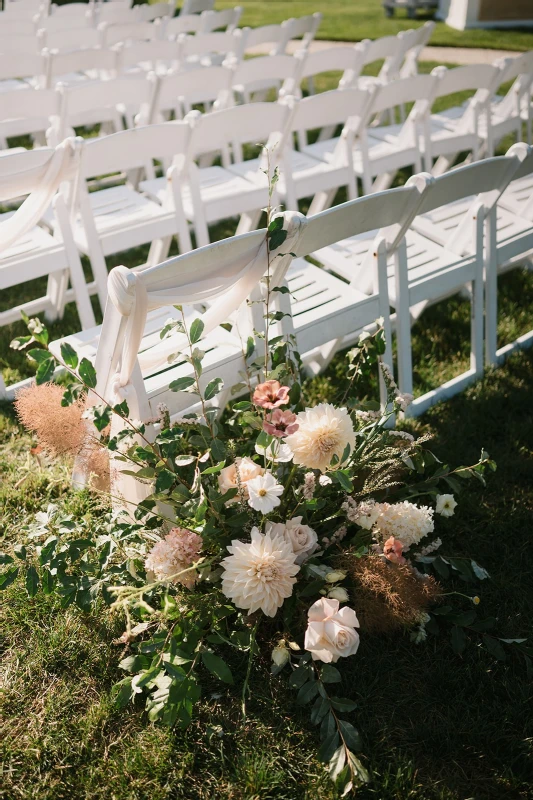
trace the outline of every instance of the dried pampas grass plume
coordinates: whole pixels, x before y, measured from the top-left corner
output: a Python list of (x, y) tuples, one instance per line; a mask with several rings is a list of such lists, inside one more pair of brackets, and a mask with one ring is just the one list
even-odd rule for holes
[(442, 592), (441, 587), (433, 577), (419, 578), (409, 566), (393, 565), (377, 555), (364, 558), (358, 558), (347, 552), (335, 563), (350, 573), (356, 585), (356, 608), (362, 629), (373, 633), (386, 632), (415, 624), (423, 612), (438, 599)]
[(18, 392), (15, 401), (15, 407), (18, 418), (24, 427), (35, 434), (43, 450), (54, 457), (73, 456), (78, 458), (89, 479), (89, 483), (95, 488), (105, 491), (109, 489), (109, 459), (107, 450), (96, 442), (88, 441), (86, 426), (82, 416), (85, 410), (85, 403), (81, 398), (67, 406), (62, 406), (61, 402), (65, 389), (53, 382), (40, 385), (34, 384)]

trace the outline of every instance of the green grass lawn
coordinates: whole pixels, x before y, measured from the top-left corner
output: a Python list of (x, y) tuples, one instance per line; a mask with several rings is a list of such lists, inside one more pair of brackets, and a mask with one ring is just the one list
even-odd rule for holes
[[(433, 17), (420, 13), (417, 20), (409, 20), (404, 11), (397, 11), (393, 19), (386, 19), (380, 0), (332, 0), (322, 3), (317, 0), (244, 0), (217, 0), (216, 9), (240, 5), (245, 9), (239, 25), (255, 27), (271, 23), (278, 23), (290, 17), (296, 17), (320, 11), (324, 17), (318, 33), (318, 38), (342, 41), (358, 41), (366, 38), (374, 39), (418, 26)], [(430, 42), (432, 45), (488, 48), (512, 50), (528, 50), (533, 48), (533, 32), (522, 29), (476, 30), (458, 31), (438, 21), (437, 26)]]
[[(30, 601), (16, 584), (0, 595), (0, 717), (2, 721), (0, 799), (7, 800), (332, 800), (337, 797), (315, 756), (317, 741), (306, 714), (297, 708), (283, 681), (269, 676), (269, 650), (265, 650), (253, 678), (253, 695), (246, 724), (241, 723), (238, 696), (209, 683), (197, 719), (188, 731), (175, 733), (148, 722), (140, 704), (121, 713), (113, 708), (109, 690), (122, 675), (117, 667), (125, 648), (112, 642), (123, 631), (123, 622), (102, 608), (88, 615), (73, 607), (63, 610), (55, 598), (39, 595)], [(359, 702), (354, 718), (364, 737), (363, 761), (373, 774), (373, 783), (358, 794), (359, 800), (529, 800), (533, 776), (531, 685), (523, 662), (511, 659), (502, 664), (472, 643), (462, 656), (454, 655), (449, 640), (432, 638), (416, 647), (404, 633), (385, 636), (363, 636), (358, 656), (344, 664), (344, 684), (338, 692)], [(480, 614), (497, 617), (499, 634), (508, 638), (531, 635), (533, 549), (530, 542), (533, 500), (533, 351), (516, 355), (462, 395), (436, 407), (408, 428), (416, 434), (431, 433), (433, 450), (440, 459), (456, 465), (475, 463), (483, 445), (499, 465), (486, 488), (477, 485), (461, 496), (455, 517), (439, 521), (451, 552), (478, 559), (493, 577), (469, 593), (481, 595)], [(31, 451), (34, 440), (17, 425), (11, 406), (3, 406), (0, 417), (0, 550), (21, 539), (21, 528), (50, 502), (96, 525), (106, 509), (99, 498), (70, 490), (70, 464), (39, 464)], [(413, 354), (417, 394), (465, 369), (468, 363), (469, 303), (454, 297), (427, 310), (413, 328)], [(502, 277), (499, 284), (499, 333), (502, 343), (533, 327), (533, 273), (518, 269)], [(345, 391), (345, 360), (339, 354), (324, 374), (305, 385), (309, 401), (334, 400)], [(24, 331), (21, 323), (0, 330), (0, 365), (10, 381), (32, 373), (24, 356), (8, 349), (9, 340)], [(78, 329), (77, 315), (70, 304), (63, 320), (51, 326), (54, 338)], [(109, 264), (142, 264), (146, 247), (110, 258)], [(1, 307), (23, 300), (20, 287), (2, 296)], [(246, 665), (239, 654), (231, 664), (238, 686)], [(229, 235), (234, 230), (231, 222), (212, 230), (213, 239)], [(376, 386), (365, 388), (374, 397)]]

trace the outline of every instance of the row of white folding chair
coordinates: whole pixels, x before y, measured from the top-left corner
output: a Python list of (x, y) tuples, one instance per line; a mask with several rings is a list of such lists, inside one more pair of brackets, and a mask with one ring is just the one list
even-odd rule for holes
[[(512, 147), (507, 156), (494, 158), (459, 168), (435, 179), (428, 187), (406, 235), (406, 245), (400, 249), (398, 262), (389, 264), (389, 300), (396, 312), (396, 327), (398, 339), (398, 380), (401, 391), (411, 393), (413, 389), (413, 370), (411, 350), (411, 319), (427, 306), (470, 286), (471, 307), (471, 365), (464, 373), (415, 399), (408, 413), (416, 417), (439, 400), (452, 396), (481, 375), (483, 371), (483, 342), (485, 338), (485, 361), (493, 364), (513, 350), (533, 343), (533, 331), (497, 351), (496, 346), (497, 312), (497, 273), (507, 266), (522, 263), (533, 251), (533, 225), (531, 220), (513, 218), (498, 206), (499, 199), (514, 178), (531, 181), (533, 170), (533, 154), (524, 143)], [(359, 289), (371, 294), (373, 290), (368, 277), (368, 257), (367, 240), (363, 237), (351, 237), (347, 240), (314, 252), (313, 257), (334, 273), (354, 282)], [(483, 322), (483, 282), (485, 278), (485, 336)], [(479, 193), (472, 196), (472, 187)]]
[(208, 10), (198, 14), (180, 15), (176, 17), (170, 18), (165, 22), (163, 32), (164, 37), (169, 38), (175, 38), (182, 34), (200, 34), (223, 30), (229, 33), (233, 32), (238, 26), (243, 10), (241, 6), (236, 7), (219, 11)]

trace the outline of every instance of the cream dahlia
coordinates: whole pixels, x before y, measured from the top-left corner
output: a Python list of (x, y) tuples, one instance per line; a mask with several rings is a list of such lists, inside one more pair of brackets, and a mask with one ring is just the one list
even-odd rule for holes
[(348, 444), (352, 450), (355, 443), (355, 434), (352, 422), (346, 408), (337, 408), (330, 404), (323, 403), (297, 414), (298, 430), (285, 439), (293, 454), (294, 463), (312, 469), (317, 469), (324, 473), (330, 468), (332, 457), (337, 456), (340, 460)]
[(235, 539), (228, 548), (230, 555), (221, 561), (224, 570), (222, 577), (222, 590), (225, 596), (232, 600), (238, 608), (246, 609), (250, 614), (261, 609), (266, 616), (274, 617), (286, 598), (291, 597), (299, 568), (295, 562), (295, 555), (288, 541), (282, 537), (261, 534), (255, 526), (251, 533), (251, 543), (245, 543)]
[(198, 576), (195, 570), (191, 570), (179, 575), (178, 574), (189, 567), (198, 559), (202, 544), (202, 538), (197, 534), (188, 530), (174, 527), (165, 537), (156, 543), (146, 558), (145, 565), (146, 570), (153, 573), (158, 581), (168, 580), (174, 583), (179, 583), (189, 588), (193, 588)]

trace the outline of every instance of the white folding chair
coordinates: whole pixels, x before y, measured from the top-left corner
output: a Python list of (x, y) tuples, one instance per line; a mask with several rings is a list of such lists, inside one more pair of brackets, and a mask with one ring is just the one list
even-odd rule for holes
[(189, 69), (204, 66), (220, 65), (228, 58), (235, 60), (240, 60), (242, 48), (242, 30), (236, 30), (232, 33), (222, 32), (216, 32), (191, 36), (183, 34), (178, 37), (179, 57), (179, 63), (180, 69)]
[(194, 34), (199, 32), (202, 24), (201, 15), (197, 14), (184, 15), (180, 14), (178, 17), (174, 17), (168, 20), (164, 21), (163, 26), (162, 36), (166, 38), (177, 38), (182, 34)]
[[(461, 66), (451, 70), (443, 66), (434, 69), (431, 74), (438, 78), (434, 93), (434, 101), (463, 91), (475, 91), (474, 95), (462, 105), (452, 107), (438, 113), (433, 113), (427, 118), (422, 141), (425, 169), (436, 175), (446, 172), (453, 163), (458, 154), (463, 151), (471, 151), (473, 161), (478, 160), (480, 147), (483, 143), (480, 131), (482, 125), (486, 129), (492, 90), (498, 74), (498, 68), (485, 64)], [(436, 157), (437, 163), (432, 165)]]
[(49, 33), (53, 33), (61, 31), (74, 30), (78, 28), (83, 29), (95, 26), (95, 16), (92, 9), (92, 4), (84, 3), (70, 3), (63, 6), (54, 6), (57, 10), (47, 17), (41, 17), (39, 24), (40, 28), (44, 29)]
[(145, 118), (150, 100), (151, 84), (144, 78), (121, 77), (110, 80), (80, 82), (75, 85), (59, 87), (60, 103), (60, 116), (56, 134), (59, 141), (70, 132), (72, 128), (81, 126), (88, 127), (100, 125), (100, 132), (115, 132), (134, 125), (133, 121), (136, 114), (141, 114), (141, 118)]
[(88, 80), (104, 80), (117, 77), (120, 71), (120, 55), (119, 51), (112, 49), (97, 47), (70, 51), (60, 52), (56, 50), (44, 51), (45, 65), (45, 88), (52, 88), (60, 83), (64, 86), (69, 86)]
[[(62, 315), (65, 302), (75, 300), (81, 324), (84, 328), (94, 326), (94, 317), (78, 253), (73, 241), (67, 212), (61, 196), (56, 193), (61, 181), (73, 179), (76, 171), (79, 152), (73, 140), (68, 140), (56, 149), (46, 148), (3, 155), (0, 159), (0, 202), (4, 204), (9, 201), (26, 197), (25, 201), (16, 210), (0, 214), (0, 293), (37, 278), (48, 277), (46, 295), (0, 312), (0, 325), (9, 324), (19, 320), (21, 311), (34, 315), (44, 311), (50, 321)], [(51, 235), (38, 225), (51, 202), (53, 206), (56, 233)], [(0, 397), (12, 400), (21, 383), (7, 387), (0, 376)], [(69, 279), (73, 288), (67, 291)]]
[(153, 79), (153, 89), (148, 114), (148, 121), (152, 123), (161, 121), (172, 116), (176, 119), (181, 119), (190, 111), (193, 105), (203, 105), (209, 110), (214, 104), (219, 109), (232, 105), (231, 87), (232, 71), (223, 66), (215, 66), (186, 72), (172, 71)]
[(42, 145), (46, 143), (45, 133), (56, 119), (59, 113), (59, 95), (51, 89), (30, 89), (22, 91), (18, 89), (0, 92), (0, 142), (3, 148), (7, 147), (7, 139), (27, 135), (31, 135), (35, 144)]
[[(273, 103), (257, 103), (249, 105), (243, 105), (198, 116), (193, 125), (188, 156), (182, 170), (183, 207), (187, 219), (193, 223), (197, 246), (203, 246), (209, 243), (208, 224), (240, 215), (237, 233), (243, 233), (257, 226), (262, 210), (268, 203), (268, 181), (263, 171), (266, 166), (266, 158), (243, 160), (242, 145), (264, 142), (272, 153), (271, 168), (275, 167), (282, 155), (290, 112), (289, 107)], [(152, 197), (159, 199), (164, 188), (164, 180), (160, 178), (143, 182), (139, 186)], [(193, 160), (217, 152), (221, 152), (222, 166), (197, 167)], [(233, 163), (229, 158), (229, 148), (233, 151)]]
[(79, 27), (71, 29), (47, 30), (41, 28), (38, 32), (38, 45), (39, 49), (43, 49), (56, 50), (62, 52), (77, 52), (86, 48), (93, 48), (103, 46), (104, 44), (102, 30), (91, 27), (83, 28)]
[(136, 128), (97, 139), (85, 140), (81, 160), (79, 189), (76, 194), (72, 185), (68, 188), (68, 204), (71, 211), (73, 238), (80, 252), (88, 256), (96, 279), (101, 307), (106, 301), (107, 268), (105, 260), (107, 256), (147, 243), (151, 244), (147, 264), (152, 265), (161, 260), (161, 241), (177, 237), (180, 251), (185, 252), (191, 249), (188, 227), (183, 214), (176, 169), (171, 168), (167, 175), (162, 202), (157, 204), (141, 194), (128, 182), (95, 191), (88, 191), (88, 179), (113, 174), (119, 183), (122, 172), (130, 173), (135, 179), (148, 162), (157, 159), (171, 159), (176, 154), (186, 152), (190, 134), (189, 124), (180, 121)]
[(102, 36), (102, 45), (108, 47), (121, 43), (141, 41), (148, 41), (160, 38), (162, 27), (153, 22), (139, 21), (134, 22), (116, 23), (102, 23), (97, 27)]
[(134, 41), (124, 46), (118, 45), (120, 68), (121, 74), (130, 75), (146, 76), (151, 72), (158, 74), (163, 74), (173, 67), (177, 66), (179, 54), (177, 43), (171, 40)]
[(354, 148), (367, 118), (367, 110), (372, 100), (372, 91), (357, 89), (347, 89), (341, 92), (337, 89), (290, 102), (294, 107), (290, 122), (291, 134), (295, 132), (307, 132), (318, 129), (323, 125), (335, 129), (339, 124), (344, 126), (340, 136), (305, 146), (299, 152), (289, 148), (285, 149), (278, 190), (288, 208), (296, 209), (298, 199), (314, 196), (308, 213), (314, 214), (325, 209), (332, 203), (338, 188), (346, 185), (349, 199), (357, 198), (357, 187), (353, 159)]
[[(300, 75), (305, 55), (301, 53), (295, 56), (279, 55), (261, 56), (243, 61), (233, 67), (232, 88), (237, 101), (247, 103), (254, 99), (266, 99), (265, 95), (271, 88), (274, 92), (276, 101), (279, 96), (295, 95), (300, 81)], [(259, 92), (259, 98), (253, 96)]]
[(37, 29), (37, 20), (20, 18), (6, 19), (2, 16), (0, 11), (0, 40), (8, 40), (12, 36), (35, 36)]
[[(533, 85), (533, 51), (529, 51), (515, 58), (498, 60), (495, 64), (500, 70), (494, 89), (495, 93), (490, 104), (490, 123), (488, 127), (483, 126), (482, 135), (485, 141), (486, 151), (489, 156), (493, 155), (495, 147), (504, 136), (510, 133), (515, 134), (518, 143), (522, 138), (522, 115), (523, 113), (527, 124), (528, 141), (531, 141), (531, 132), (532, 124), (530, 99)], [(514, 81), (504, 97), (496, 94), (496, 90), (510, 81)]]
[(40, 40), (36, 34), (26, 35), (18, 34), (4, 36), (0, 36), (0, 53), (4, 54), (23, 55), (37, 55), (41, 48)]
[(162, 1), (151, 4), (144, 4), (139, 7), (140, 20), (150, 22), (159, 19), (165, 20), (173, 17), (175, 6), (174, 2), (160, 2)]
[(212, 10), (201, 12), (199, 33), (208, 33), (221, 30), (230, 33), (234, 31), (238, 25), (244, 9), (240, 6), (226, 9), (219, 11), (212, 11)]
[(213, 10), (215, 4), (215, 0), (184, 0), (180, 10), (180, 16), (196, 14), (198, 15), (205, 11)]
[(347, 88), (354, 85), (362, 68), (360, 64), (361, 54), (354, 46), (328, 48), (311, 53), (307, 51), (298, 51), (297, 54), (301, 52), (305, 57), (300, 77), (302, 84), (307, 83), (307, 90), (309, 94), (314, 94), (314, 79), (318, 76), (330, 72), (340, 72), (339, 83), (335, 88)]
[(421, 145), (420, 140), (428, 116), (437, 78), (429, 75), (420, 75), (403, 79), (378, 87), (368, 111), (368, 122), (374, 118), (380, 119), (384, 112), (393, 112), (399, 105), (413, 103), (412, 109), (404, 122), (387, 125), (375, 125), (367, 129), (366, 134), (362, 129), (354, 155), (354, 167), (356, 173), (362, 180), (365, 193), (384, 189), (390, 186), (397, 170), (411, 165), (415, 173), (421, 171)]
[(242, 29), (242, 47), (241, 56), (248, 55), (279, 55), (285, 53), (290, 34), (290, 30), (280, 24), (271, 24), (253, 28), (246, 27)]
[(432, 21), (428, 21), (418, 28), (402, 32), (403, 39), (402, 43), (403, 47), (403, 62), (399, 70), (399, 77), (403, 78), (412, 76), (418, 74), (418, 63), (422, 50), (428, 43), (435, 29), (435, 23)]
[(282, 27), (287, 31), (287, 44), (294, 40), (301, 40), (302, 49), (307, 49), (315, 37), (317, 31), (321, 23), (323, 16), (320, 12), (297, 18), (291, 18), (286, 20), (282, 23)]
[(0, 55), (0, 93), (4, 91), (10, 91), (14, 89), (26, 89), (30, 88), (30, 79), (44, 85), (44, 79), (45, 67), (43, 57), (41, 53), (28, 54), (24, 53), (19, 54), (13, 53), (4, 53)]
[(95, 5), (96, 17), (96, 23), (99, 24), (105, 23), (110, 24), (126, 24), (140, 21), (140, 17), (138, 7), (132, 8), (128, 3), (118, 2), (116, 0), (113, 2), (100, 2)]
[(397, 36), (387, 36), (374, 40), (363, 40), (355, 46), (358, 52), (358, 63), (361, 70), (365, 67), (376, 62), (383, 62), (377, 77), (358, 75), (358, 86), (363, 89), (371, 85), (388, 83), (398, 77), (403, 53), (401, 39)]

